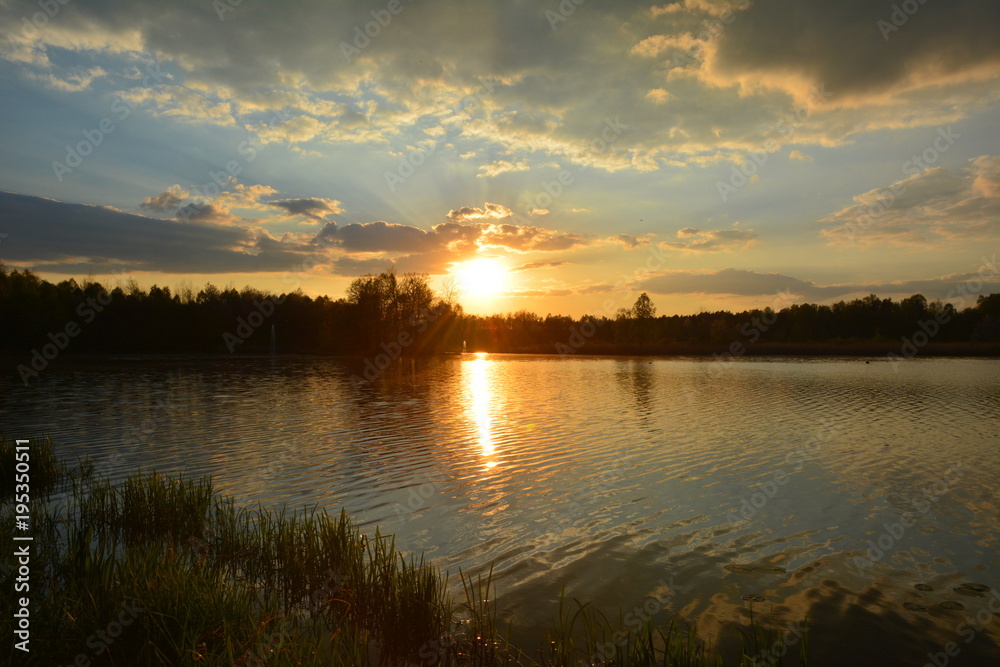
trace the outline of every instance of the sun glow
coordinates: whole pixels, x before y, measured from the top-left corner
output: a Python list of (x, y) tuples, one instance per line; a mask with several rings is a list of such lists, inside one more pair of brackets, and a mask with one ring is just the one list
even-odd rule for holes
[(505, 288), (507, 276), (505, 268), (494, 259), (483, 258), (465, 262), (454, 267), (453, 272), (457, 276), (460, 290), (463, 295), (474, 298), (487, 298), (495, 296)]

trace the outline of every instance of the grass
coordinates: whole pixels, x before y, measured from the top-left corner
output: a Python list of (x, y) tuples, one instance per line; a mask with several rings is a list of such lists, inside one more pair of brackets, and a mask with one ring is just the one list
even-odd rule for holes
[[(15, 650), (9, 641), (0, 650), (0, 663), (48, 665), (547, 665), (714, 665), (723, 663), (695, 633), (673, 621), (663, 629), (647, 619), (640, 625), (626, 623), (620, 614), (614, 622), (591, 605), (562, 599), (545, 644), (529, 653), (511, 644), (508, 631), (499, 630), (491, 573), (472, 578), (460, 572), (464, 601), (456, 602), (449, 596), (447, 576), (420, 559), (403, 558), (389, 535), (364, 536), (345, 513), (332, 516), (317, 508), (292, 512), (240, 506), (214, 492), (210, 477), (193, 479), (138, 472), (116, 484), (49, 465), (47, 474), (70, 480), (57, 494), (58, 483), (32, 489), (31, 542), (31, 654)], [(16, 609), (14, 550), (6, 548), (0, 558), (0, 596), (6, 609)], [(753, 621), (743, 638), (742, 666), (775, 638)], [(0, 539), (14, 545), (10, 506), (4, 510)], [(0, 633), (13, 637), (14, 621), (10, 613), (0, 616)], [(32, 463), (47, 459), (48, 440), (33, 453)]]
[[(30, 468), (30, 488), (36, 492), (48, 489), (69, 478), (70, 470), (56, 457), (50, 437), (46, 436), (41, 438), (31, 438), (28, 451)], [(7, 498), (14, 494), (16, 482), (15, 474), (18, 461), (16, 457), (16, 440), (5, 436), (0, 436), (0, 498)], [(91, 470), (90, 462), (81, 464), (81, 470)]]

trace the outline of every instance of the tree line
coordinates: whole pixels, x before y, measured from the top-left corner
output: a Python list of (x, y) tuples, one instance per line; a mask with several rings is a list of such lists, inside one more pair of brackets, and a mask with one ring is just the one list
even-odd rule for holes
[(767, 308), (737, 312), (721, 311), (659, 317), (649, 296), (643, 293), (632, 308), (622, 309), (613, 317), (588, 315), (578, 318), (524, 311), (486, 316), (465, 313), (454, 294), (435, 295), (426, 275), (385, 273), (356, 278), (342, 298), (309, 297), (299, 290), (279, 295), (251, 287), (221, 289), (209, 283), (197, 292), (187, 286), (173, 290), (155, 285), (146, 290), (130, 279), (111, 287), (91, 280), (52, 283), (27, 270), (9, 270), (0, 263), (0, 348), (4, 353), (51, 358), (54, 352), (215, 352), (249, 353), (266, 351), (356, 355), (387, 353), (390, 357), (467, 351), (565, 353), (658, 352), (727, 349), (733, 344), (896, 344), (914, 335), (938, 343), (1000, 342), (1000, 294), (983, 295), (964, 308), (914, 295), (898, 302), (873, 295), (830, 305), (794, 304), (777, 311)]

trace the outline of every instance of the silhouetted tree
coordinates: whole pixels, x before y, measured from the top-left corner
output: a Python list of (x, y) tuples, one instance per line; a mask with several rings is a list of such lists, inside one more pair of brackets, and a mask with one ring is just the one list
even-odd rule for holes
[(271, 325), (276, 327), (279, 351), (366, 354), (405, 339), (405, 354), (428, 354), (460, 350), (466, 340), (470, 350), (554, 352), (558, 343), (576, 350), (648, 350), (650, 344), (719, 346), (762, 343), (821, 343), (876, 342), (895, 344), (919, 330), (934, 330), (932, 321), (939, 323), (933, 342), (1000, 341), (1000, 294), (980, 295), (975, 306), (957, 310), (951, 303), (930, 302), (920, 293), (897, 302), (872, 295), (829, 305), (794, 304), (776, 313), (768, 308), (735, 313), (724, 311), (656, 317), (656, 308), (645, 292), (615, 318), (586, 316), (579, 318), (550, 314), (543, 317), (529, 311), (483, 316), (466, 315), (454, 295), (437, 298), (423, 274), (396, 275), (393, 271), (359, 277), (350, 284), (345, 298), (311, 297), (299, 291), (278, 295), (251, 286), (219, 288), (209, 283), (197, 292), (183, 284), (175, 290), (157, 284), (144, 291), (134, 279), (107, 286), (88, 278), (50, 283), (28, 270), (12, 270), (0, 263), (0, 348), (22, 363), (73, 321), (81, 330), (66, 346), (70, 352), (107, 351), (222, 351), (257, 352), (269, 350)]

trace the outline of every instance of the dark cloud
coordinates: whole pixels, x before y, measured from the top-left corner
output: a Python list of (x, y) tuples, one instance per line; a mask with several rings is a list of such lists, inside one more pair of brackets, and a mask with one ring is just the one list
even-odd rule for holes
[(607, 284), (598, 284), (594, 285), (590, 285), (579, 288), (578, 291), (581, 294), (600, 294), (612, 292), (621, 288), (618, 286)]
[(271, 200), (268, 204), (283, 210), (290, 215), (301, 215), (316, 220), (320, 220), (330, 214), (342, 213), (339, 201), (325, 198), (295, 198), (291, 199)]
[[(750, 85), (756, 79), (796, 87), (795, 79), (824, 87), (841, 98), (883, 95), (888, 90), (931, 84), (935, 77), (960, 77), (1000, 61), (1000, 5), (994, 0), (951, 0), (947, 2), (898, 2), (863, 0), (841, 0), (837, 2), (802, 2), (798, 0), (755, 0), (720, 32), (713, 77), (739, 79)], [(905, 4), (912, 14), (897, 8)]]
[(146, 217), (97, 206), (63, 203), (50, 199), (0, 192), (0, 226), (8, 235), (2, 246), (4, 260), (18, 266), (59, 273), (93, 271), (109, 266), (122, 267), (126, 270), (158, 271), (176, 273), (219, 273), (285, 271), (292, 269), (307, 249), (303, 246), (277, 241), (257, 232), (236, 226), (211, 224), (194, 220), (187, 222)]
[(751, 230), (743, 230), (737, 229), (706, 231), (691, 227), (687, 227), (677, 231), (677, 237), (684, 240), (672, 242), (664, 242), (660, 245), (666, 248), (692, 253), (728, 251), (747, 248), (755, 242), (757, 235)]
[[(448, 250), (457, 256), (473, 252), (480, 247), (502, 248), (518, 252), (563, 250), (588, 243), (585, 238), (577, 234), (553, 231), (537, 227), (483, 222), (449, 222), (436, 225), (429, 231), (407, 225), (378, 221), (367, 223), (354, 223), (341, 227), (333, 222), (327, 223), (312, 241), (332, 243), (349, 252), (429, 252), (437, 250)], [(467, 215), (454, 210), (449, 213), (460, 219), (468, 219)]]
[[(754, 297), (770, 295), (785, 299), (789, 303), (803, 299), (811, 301), (825, 301), (872, 293), (882, 296), (922, 294), (929, 299), (945, 299), (955, 294), (957, 286), (966, 281), (979, 279), (977, 273), (951, 275), (932, 279), (862, 284), (821, 285), (778, 273), (765, 273), (736, 269), (724, 269), (713, 272), (703, 273), (684, 271), (674, 271), (649, 278), (636, 284), (635, 289), (657, 294), (704, 294), (722, 296), (735, 296)], [(979, 293), (988, 293), (1000, 291), (1000, 282), (996, 278), (998, 274), (993, 272), (993, 279), (985, 281)]]
[(178, 185), (174, 185), (157, 195), (148, 197), (140, 204), (140, 209), (156, 213), (165, 213), (174, 214), (178, 209), (183, 201), (188, 197), (188, 193)]
[(538, 262), (532, 262), (512, 267), (507, 270), (512, 271), (526, 271), (547, 268), (553, 268), (571, 264), (571, 262), (565, 261), (540, 261)]
[(331, 242), (349, 252), (402, 252), (434, 249), (440, 245), (440, 240), (433, 234), (416, 227), (382, 221), (366, 223), (353, 223), (340, 227), (334, 222), (327, 223), (313, 241)]
[(234, 222), (239, 219), (230, 213), (228, 209), (212, 203), (196, 203), (192, 202), (178, 207), (175, 217), (186, 222), (199, 222), (217, 224), (225, 224)]
[(358, 276), (368, 274), (377, 274), (395, 268), (395, 263), (389, 258), (358, 259), (347, 256), (335, 258), (332, 264), (332, 271), (338, 275), (347, 276)]
[(747, 296), (757, 296), (789, 291), (811, 298), (825, 298), (847, 293), (854, 290), (834, 288), (828, 292), (812, 283), (776, 273), (759, 273), (752, 271), (733, 269), (724, 269), (710, 273), (701, 273), (685, 271), (675, 271), (650, 278), (637, 284), (636, 289), (658, 294), (713, 294)]

